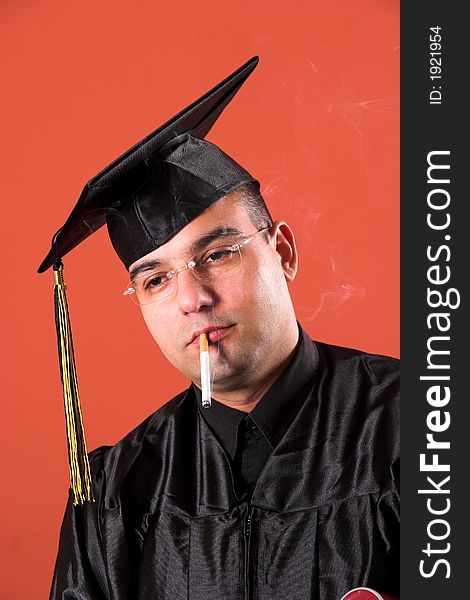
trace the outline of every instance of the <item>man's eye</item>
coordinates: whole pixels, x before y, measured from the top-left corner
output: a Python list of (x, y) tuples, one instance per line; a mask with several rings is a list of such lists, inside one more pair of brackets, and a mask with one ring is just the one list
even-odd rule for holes
[(232, 254), (231, 248), (219, 248), (208, 252), (204, 259), (204, 263), (208, 264), (212, 264), (216, 263), (221, 262), (230, 258)]
[(143, 285), (144, 289), (150, 291), (154, 289), (160, 288), (168, 282), (168, 278), (167, 274), (156, 274), (146, 279)]

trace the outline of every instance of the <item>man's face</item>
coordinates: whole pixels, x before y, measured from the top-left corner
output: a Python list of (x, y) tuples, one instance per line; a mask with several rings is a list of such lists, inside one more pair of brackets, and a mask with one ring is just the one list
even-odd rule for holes
[[(151, 334), (166, 357), (180, 372), (199, 385), (200, 381), (199, 352), (199, 333), (208, 332), (212, 385), (214, 391), (230, 391), (243, 388), (255, 378), (261, 378), (276, 368), (283, 353), (283, 339), (287, 324), (296, 321), (286, 281), (295, 278), (296, 264), (295, 245), (287, 225), (275, 223), (271, 229), (272, 234), (269, 243), (261, 232), (241, 248), (242, 260), (238, 265), (212, 280), (200, 280), (189, 268), (177, 274), (177, 285), (172, 295), (141, 307), (144, 319)], [(140, 267), (140, 278), (144, 266), (157, 261), (162, 271), (178, 269), (189, 261), (197, 251), (219, 245), (238, 243), (256, 233), (256, 229), (234, 192), (213, 205), (185, 227), (167, 243), (135, 262), (129, 269), (131, 275)], [(231, 231), (230, 235), (223, 235), (224, 230)]]

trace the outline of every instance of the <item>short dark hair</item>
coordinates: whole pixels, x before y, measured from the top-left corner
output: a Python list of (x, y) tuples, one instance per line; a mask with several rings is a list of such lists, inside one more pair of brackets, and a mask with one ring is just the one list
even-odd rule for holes
[(254, 226), (259, 230), (272, 227), (273, 221), (268, 208), (260, 192), (258, 183), (253, 182), (244, 184), (236, 189), (237, 199), (241, 204), (245, 210)]

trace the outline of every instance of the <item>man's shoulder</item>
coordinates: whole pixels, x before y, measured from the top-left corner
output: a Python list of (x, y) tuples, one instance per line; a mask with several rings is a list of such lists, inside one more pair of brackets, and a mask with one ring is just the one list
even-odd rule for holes
[(164, 404), (135, 427), (120, 440), (113, 445), (102, 445), (89, 453), (90, 464), (94, 473), (104, 470), (113, 472), (118, 467), (128, 469), (138, 458), (145, 446), (149, 444), (158, 445), (160, 440), (166, 435), (167, 430), (175, 425), (181, 416), (188, 390), (185, 390)]
[(320, 361), (325, 368), (339, 369), (343, 371), (352, 373), (356, 372), (370, 378), (371, 383), (377, 384), (390, 379), (395, 380), (399, 378), (400, 370), (400, 360), (397, 358), (380, 354), (372, 353), (357, 349), (330, 344), (324, 342), (314, 341), (316, 347), (320, 356)]
[(392, 357), (315, 341), (315, 345), (318, 356), (317, 388), (321, 391), (322, 399), (327, 399), (328, 410), (335, 411), (353, 411), (357, 415), (376, 414), (382, 413), (384, 423), (398, 422), (400, 409), (399, 403), (400, 395), (400, 361)]
[(398, 480), (400, 404), (399, 360), (392, 357), (319, 342), (315, 342), (319, 356), (319, 378), (318, 382), (319, 398), (314, 398), (313, 408), (323, 407), (318, 411), (322, 426), (335, 441), (334, 453), (341, 455), (341, 461), (346, 463), (351, 456), (364, 457), (364, 464), (369, 464), (370, 471), (376, 473), (376, 481), (381, 481), (383, 486), (389, 475)]

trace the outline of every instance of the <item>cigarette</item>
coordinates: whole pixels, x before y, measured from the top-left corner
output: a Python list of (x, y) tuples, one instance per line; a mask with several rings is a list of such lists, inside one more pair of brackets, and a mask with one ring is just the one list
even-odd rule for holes
[(211, 385), (210, 370), (208, 344), (208, 338), (206, 332), (199, 335), (200, 355), (201, 386), (202, 396), (202, 408), (208, 408), (211, 406)]

